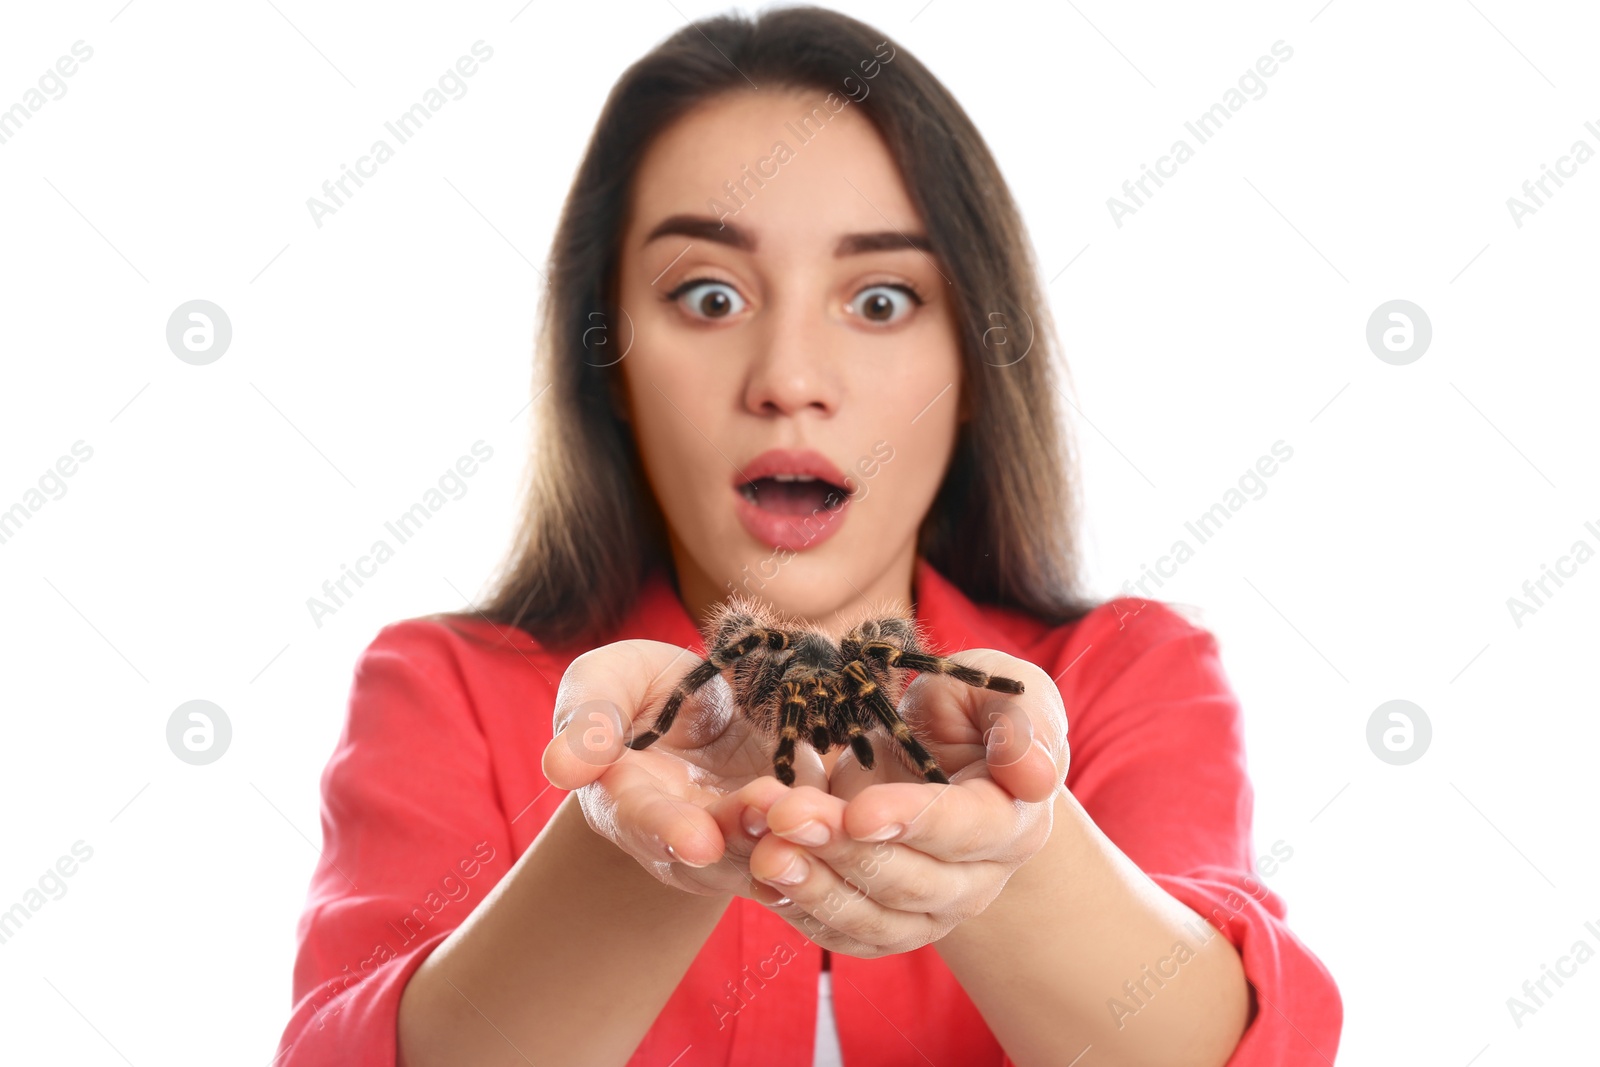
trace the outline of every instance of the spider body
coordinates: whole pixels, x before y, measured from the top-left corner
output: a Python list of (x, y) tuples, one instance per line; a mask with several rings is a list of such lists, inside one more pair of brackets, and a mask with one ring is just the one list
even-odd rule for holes
[(794, 785), (793, 761), (797, 743), (804, 738), (822, 755), (836, 746), (849, 746), (863, 768), (872, 770), (876, 758), (867, 732), (877, 727), (885, 729), (907, 755), (913, 767), (931, 783), (949, 783), (937, 761), (896, 710), (909, 671), (941, 673), (972, 686), (1010, 694), (1023, 693), (1021, 681), (984, 672), (931, 653), (914, 620), (899, 613), (862, 620), (836, 642), (817, 627), (784, 623), (756, 601), (738, 595), (719, 607), (711, 625), (707, 657), (679, 681), (655, 717), (651, 727), (628, 742), (630, 749), (645, 749), (670, 729), (683, 701), (721, 673), (728, 682), (740, 710), (762, 734), (777, 741), (773, 762), (775, 776), (787, 785)]

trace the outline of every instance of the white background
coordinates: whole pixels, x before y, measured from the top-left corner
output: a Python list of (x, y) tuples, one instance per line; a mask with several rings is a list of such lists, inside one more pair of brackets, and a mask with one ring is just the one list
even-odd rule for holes
[[(1505, 202), (1581, 138), (1600, 151), (1596, 13), (1588, 6), (1465, 2), (1125, 6), (913, 0), (847, 7), (924, 61), (970, 110), (1022, 204), (1073, 372), (1094, 592), (1108, 597), (1155, 560), (1278, 439), (1294, 458), (1155, 595), (1199, 609), (1246, 709), (1258, 852), (1281, 839), (1294, 854), (1267, 882), (1288, 901), (1291, 926), (1337, 976), (1347, 1012), (1339, 1062), (1502, 1065), (1592, 1058), (1600, 960), (1589, 962), (1519, 1029), (1505, 1002), (1600, 922), (1600, 865), (1594, 856), (1599, 560), (1586, 564), (1518, 627), (1506, 603), (1581, 538), (1598, 550), (1595, 308), (1600, 159), (1587, 163), (1519, 229)], [(6, 7), (0, 32), (0, 108), (12, 106), (80, 39), (94, 55), (0, 150), (1, 509), (14, 505), (80, 439), (94, 454), (0, 551), (5, 724), (0, 909), (12, 906), (80, 839), (94, 854), (0, 951), (4, 1059), (82, 1064), (267, 1064), (289, 1013), (294, 930), (319, 843), (318, 777), (338, 735), (354, 660), (382, 625), (477, 595), (512, 533), (523, 469), (538, 272), (575, 165), (605, 94), (624, 67), (690, 18), (721, 9), (684, 0), (597, 4), (345, 5), (113, 1)], [(428, 526), (319, 629), (305, 604), (481, 438), (495, 454)], [(319, 229), (305, 204), (481, 38), (495, 51), (455, 99)], [(1294, 50), (1265, 86), (1120, 229), (1105, 205), (1281, 39)], [(216, 301), (232, 319), (232, 347), (208, 367), (179, 362), (164, 340), (168, 315), (192, 298)], [(219, 703), (234, 727), (230, 749), (212, 766), (187, 766), (167, 749), (167, 718), (191, 698)], [(1434, 728), (1430, 749), (1406, 767), (1380, 762), (1365, 741), (1368, 716), (1396, 697), (1420, 704)], [(1390, 366), (1366, 347), (1368, 315), (1397, 297), (1426, 310), (1434, 340), (1416, 363)]]

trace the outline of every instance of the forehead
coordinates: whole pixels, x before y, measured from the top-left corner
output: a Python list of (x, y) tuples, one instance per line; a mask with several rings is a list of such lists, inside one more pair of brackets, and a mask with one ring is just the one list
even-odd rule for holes
[(627, 243), (635, 251), (661, 219), (682, 214), (724, 217), (755, 237), (755, 255), (771, 256), (798, 249), (832, 249), (841, 234), (896, 229), (911, 233), (923, 228), (893, 157), (873, 123), (844, 95), (836, 91), (830, 108), (827, 91), (814, 89), (738, 90), (704, 101), (663, 131), (647, 149), (634, 178)]

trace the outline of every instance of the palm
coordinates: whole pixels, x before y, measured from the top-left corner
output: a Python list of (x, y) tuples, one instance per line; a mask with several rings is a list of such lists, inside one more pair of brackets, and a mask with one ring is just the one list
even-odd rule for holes
[[(952, 778), (973, 763), (985, 763), (985, 730), (980, 727), (1007, 698), (1001, 694), (976, 690), (951, 679), (921, 674), (911, 683), (897, 709), (938, 761), (947, 776)], [(870, 732), (875, 757), (873, 769), (863, 768), (848, 747), (839, 757), (829, 776), (828, 791), (847, 801), (872, 784), (926, 782), (927, 778), (911, 767), (903, 748), (884, 731)], [(965, 778), (985, 773), (981, 768), (961, 776)]]
[[(700, 855), (722, 853), (722, 860), (704, 868), (674, 864), (673, 878), (703, 890), (749, 894), (749, 843), (734, 830), (745, 805), (733, 795), (759, 778), (773, 775), (771, 743), (737, 710), (727, 682), (719, 676), (685, 700), (667, 733), (642, 750), (623, 749), (614, 724), (590, 710), (578, 714), (594, 721), (577, 721), (567, 732), (582, 760), (608, 764), (591, 788), (593, 797), (615, 803), (632, 794), (653, 804), (663, 803), (677, 810), (693, 828), (691, 840), (704, 839)], [(629, 641), (610, 646), (616, 655), (629, 657), (616, 668), (652, 679), (643, 693), (634, 723), (622, 726), (623, 736), (635, 736), (655, 724), (655, 715), (685, 671), (686, 651), (676, 646), (650, 641)], [(796, 759), (797, 783), (826, 788), (826, 778), (819, 757), (810, 753)], [(721, 843), (704, 819), (687, 817), (690, 809), (702, 809), (723, 829)]]

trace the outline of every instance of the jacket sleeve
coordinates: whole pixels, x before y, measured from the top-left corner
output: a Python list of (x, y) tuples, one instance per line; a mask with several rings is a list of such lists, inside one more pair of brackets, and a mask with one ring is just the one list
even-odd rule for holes
[[(1224, 673), (1216, 639), (1163, 604), (1138, 598), (1119, 598), (1097, 609), (1097, 623), (1064, 650), (1066, 658), (1081, 657), (1059, 680), (1069, 716), (1069, 788), (1103, 832), (1161, 888), (1196, 912), (1206, 925), (1194, 924), (1192, 948), (1220, 932), (1238, 949), (1251, 990), (1251, 1019), (1228, 1067), (1324, 1066), (1334, 1060), (1342, 1024), (1342, 1000), (1330, 971), (1287, 927), (1285, 902), (1257, 875), (1251, 840), (1253, 790), (1247, 774), (1241, 706)], [(1293, 853), (1290, 845), (1261, 864), (1265, 874)]]
[(355, 669), (345, 726), (321, 778), (323, 844), (298, 926), (291, 1017), (281, 1037), (273, 1067), (392, 1067), (396, 1063), (398, 1005), (407, 980), (435, 947), (472, 911), (512, 863), (509, 827), (496, 798), (488, 751), (443, 627), (418, 619), (385, 626), (361, 656)]

